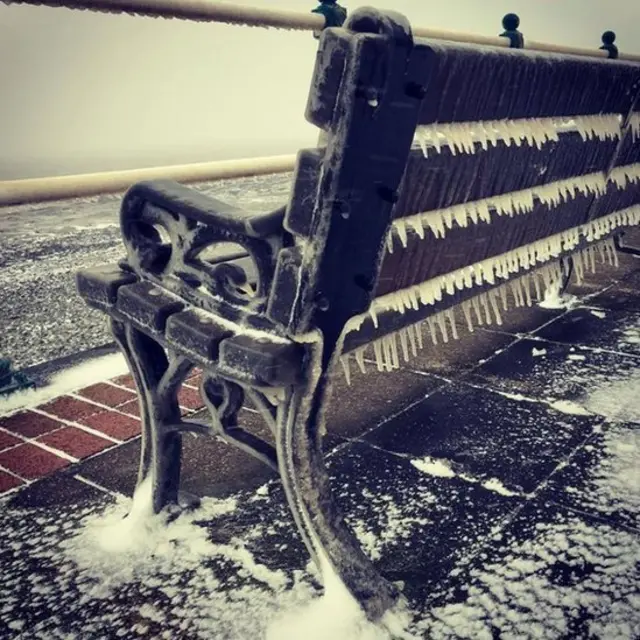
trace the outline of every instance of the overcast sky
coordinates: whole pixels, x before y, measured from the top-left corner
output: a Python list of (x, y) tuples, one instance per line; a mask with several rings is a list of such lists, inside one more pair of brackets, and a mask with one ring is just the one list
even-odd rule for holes
[[(201, 23), (191, 23), (56, 9), (0, 5), (0, 179), (19, 178), (292, 152), (315, 141), (316, 133), (303, 117), (316, 43), (310, 34)], [(403, 12), (413, 24), (492, 35), (500, 32), (502, 15), (511, 11), (520, 14), (522, 32), (533, 40), (598, 47), (602, 30), (615, 29), (621, 50), (640, 54), (640, 0), (366, 0), (361, 3)], [(304, 0), (249, 0), (249, 5), (306, 11), (316, 6)], [(344, 1), (349, 10), (361, 5)]]

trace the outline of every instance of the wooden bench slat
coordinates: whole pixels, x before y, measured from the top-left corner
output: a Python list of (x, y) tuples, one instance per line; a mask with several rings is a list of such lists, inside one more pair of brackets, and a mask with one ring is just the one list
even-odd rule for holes
[(409, 234), (407, 249), (386, 253), (375, 295), (383, 295), (458, 269), (466, 265), (499, 255), (521, 246), (576, 226), (587, 221), (587, 215), (594, 197), (581, 196), (560, 207), (551, 209), (541, 203), (530, 213), (512, 217), (501, 217), (488, 224), (482, 222), (463, 228), (456, 226), (447, 231), (446, 237), (437, 239), (431, 234), (423, 240), (416, 234)]
[(432, 52), (430, 68), (425, 69), (425, 84), (427, 92), (419, 118), (421, 125), (436, 122), (459, 122), (483, 120), (533, 118), (610, 113), (628, 114), (640, 90), (640, 65), (630, 62), (606, 59), (592, 59), (524, 50), (483, 47), (430, 40), (416, 40), (416, 47), (428, 47)]
[(382, 295), (411, 285), (461, 267), (465, 264), (485, 259), (547, 236), (576, 226), (585, 222), (640, 203), (640, 180), (622, 189), (611, 182), (602, 196), (578, 194), (556, 206), (536, 202), (530, 212), (517, 214), (513, 216), (493, 214), (489, 224), (480, 220), (475, 224), (470, 222), (466, 227), (459, 226), (454, 219), (451, 229), (447, 228), (444, 237), (436, 237), (430, 227), (424, 230), (425, 238), (410, 230), (406, 237), (406, 248), (402, 248), (397, 238), (393, 239), (394, 251), (385, 255), (375, 295)]
[(412, 149), (400, 191), (399, 199), (394, 209), (394, 218), (398, 218), (528, 188), (572, 177), (607, 170), (618, 144), (616, 140), (593, 140), (583, 141), (578, 133), (562, 134), (558, 142), (548, 142), (539, 149), (526, 144), (506, 146), (503, 142), (486, 150), (479, 149), (473, 154), (453, 154), (446, 146), (439, 154), (429, 155), (426, 159), (420, 150)]

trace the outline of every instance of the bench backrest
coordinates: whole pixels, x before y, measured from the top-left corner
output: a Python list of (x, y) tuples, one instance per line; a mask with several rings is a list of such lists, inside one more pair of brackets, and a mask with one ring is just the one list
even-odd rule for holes
[[(317, 325), (332, 338), (350, 318), (368, 310), (373, 300), (385, 298), (382, 317), (363, 317), (345, 346), (348, 350), (462, 300), (473, 290), (495, 285), (515, 274), (582, 248), (589, 239), (602, 238), (636, 219), (640, 200), (640, 146), (637, 139), (640, 104), (640, 64), (628, 62), (413, 39), (404, 18), (367, 9), (354, 13), (345, 29), (327, 30), (321, 41), (306, 117), (327, 133), (327, 148), (301, 152), (284, 224), (296, 239), (295, 246), (281, 252), (270, 307), (271, 316), (295, 333)], [(440, 278), (438, 287), (447, 288), (445, 275), (454, 273), (459, 286), (449, 286), (449, 295), (422, 296), (422, 301), (397, 303), (423, 284)], [(463, 275), (459, 270), (489, 260), (484, 275)]]

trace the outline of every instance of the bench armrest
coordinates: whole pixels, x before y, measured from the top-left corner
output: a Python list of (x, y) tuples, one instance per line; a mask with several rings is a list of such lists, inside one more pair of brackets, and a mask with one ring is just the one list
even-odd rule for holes
[[(159, 180), (139, 183), (128, 189), (121, 206), (120, 223), (127, 255), (124, 267), (207, 310), (221, 312), (224, 317), (236, 318), (240, 312), (249, 312), (253, 316), (261, 316), (271, 288), (277, 253), (289, 240), (283, 226), (285, 207), (263, 214), (250, 213), (172, 181)], [(241, 246), (240, 251), (223, 252), (230, 244)]]

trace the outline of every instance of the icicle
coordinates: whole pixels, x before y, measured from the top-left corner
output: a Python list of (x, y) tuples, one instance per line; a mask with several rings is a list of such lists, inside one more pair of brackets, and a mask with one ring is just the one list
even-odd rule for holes
[(504, 311), (508, 311), (508, 291), (506, 285), (504, 285), (499, 288), (499, 293), (502, 303), (503, 309)]
[(426, 318), (426, 320), (431, 337), (433, 345), (438, 345), (434, 317), (431, 317), (431, 316)]
[(425, 229), (423, 221), (420, 216), (412, 216), (407, 219), (407, 223), (410, 224), (420, 239), (423, 240), (425, 237)]
[(579, 286), (583, 281), (584, 270), (581, 252), (578, 252), (573, 256), (574, 266), (576, 274), (576, 282)]
[(521, 303), (522, 297), (522, 293), (520, 288), (520, 284), (518, 280), (511, 281), (512, 292), (513, 294), (516, 307), (520, 307), (524, 305)]
[(391, 254), (393, 253), (393, 235), (392, 233), (388, 233), (386, 239), (386, 244), (388, 253)]
[(382, 343), (382, 351), (383, 369), (387, 371), (393, 371), (390, 343), (389, 336), (384, 336), (381, 341)]
[(452, 337), (456, 340), (460, 339), (459, 338), (455, 316), (454, 309), (449, 309), (445, 312), (449, 320), (451, 327)]
[(526, 306), (531, 307), (533, 303), (531, 295), (530, 286), (530, 280), (527, 274), (522, 279), (522, 285), (524, 290), (526, 301)]
[(415, 333), (417, 341), (417, 345), (420, 350), (424, 349), (423, 348), (423, 347), (422, 324), (416, 324), (415, 327)]
[(379, 324), (378, 323), (378, 319), (377, 312), (375, 306), (375, 301), (370, 305), (369, 312), (372, 321), (375, 328), (378, 328)]
[(489, 294), (489, 298), (493, 312), (495, 316), (496, 322), (499, 326), (503, 324), (502, 319), (497, 301), (499, 295), (497, 291), (490, 291)]
[(382, 346), (379, 340), (377, 340), (372, 343), (373, 345), (375, 358), (378, 371), (383, 371), (382, 348)]
[(609, 239), (611, 240), (608, 240), (609, 245), (610, 253), (613, 258), (613, 264), (616, 268), (619, 267), (618, 253), (617, 252), (613, 239)]
[(483, 326), (483, 320), (482, 315), (480, 310), (479, 301), (477, 295), (471, 299), (472, 307), (475, 313), (478, 326)]
[(595, 248), (590, 246), (587, 250), (590, 261), (591, 273), (594, 274), (596, 273), (595, 258)]
[(462, 303), (462, 308), (463, 312), (467, 325), (467, 327), (470, 333), (473, 333), (474, 329), (472, 320), (471, 311), (471, 302), (468, 300)]
[(408, 241), (407, 231), (404, 219), (400, 218), (393, 221), (393, 225), (404, 249), (406, 249)]
[(417, 357), (416, 339), (416, 335), (418, 330), (415, 326), (411, 326), (407, 328), (408, 337), (411, 349), (411, 354), (412, 352), (413, 357)]
[(490, 312), (489, 305), (486, 293), (483, 293), (478, 296), (480, 304), (484, 310), (485, 314), (485, 321), (487, 325), (492, 325), (492, 318)]
[(435, 318), (442, 335), (443, 341), (444, 343), (448, 343), (449, 339), (445, 321), (445, 315), (442, 313), (438, 313)]
[(397, 339), (396, 334), (391, 334), (390, 338), (390, 342), (392, 361), (394, 368), (399, 368), (400, 364), (398, 350)]
[(351, 383), (351, 375), (349, 363), (349, 354), (347, 354), (339, 357), (343, 369), (346, 381), (349, 387)]
[(367, 346), (355, 349), (355, 359), (358, 366), (360, 370), (363, 374), (366, 374), (365, 358), (364, 360), (366, 350)]
[(403, 357), (405, 362), (409, 362), (409, 354), (408, 345), (407, 330), (402, 328), (399, 332), (400, 341)]

